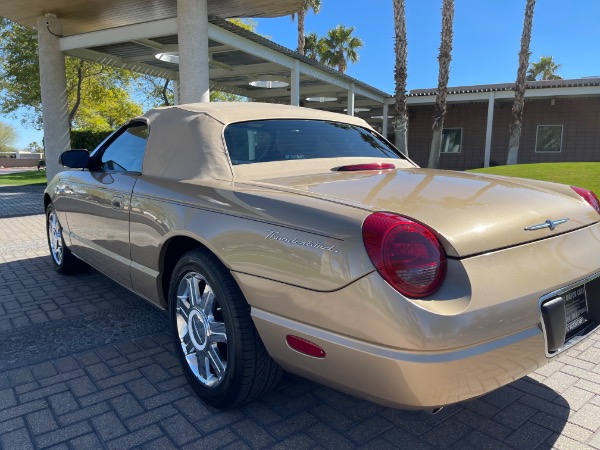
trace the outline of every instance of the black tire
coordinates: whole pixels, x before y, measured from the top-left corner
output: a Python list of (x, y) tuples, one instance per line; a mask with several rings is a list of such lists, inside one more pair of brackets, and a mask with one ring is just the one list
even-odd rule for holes
[(58, 219), (54, 206), (50, 203), (46, 209), (46, 230), (48, 245), (52, 262), (56, 270), (60, 273), (65, 275), (78, 273), (90, 267), (72, 254), (66, 245), (62, 236), (62, 227)]
[(169, 314), (175, 350), (186, 378), (196, 394), (205, 402), (216, 408), (234, 407), (255, 399), (272, 389), (279, 381), (283, 372), (268, 354), (251, 319), (250, 308), (237, 284), (226, 267), (211, 254), (202, 250), (192, 250), (183, 256), (174, 268), (169, 289)]

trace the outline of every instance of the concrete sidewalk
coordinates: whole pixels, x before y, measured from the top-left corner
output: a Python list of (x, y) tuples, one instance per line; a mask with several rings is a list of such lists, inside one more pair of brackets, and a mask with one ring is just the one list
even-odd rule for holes
[(173, 354), (165, 315), (94, 270), (69, 278), (54, 272), (46, 244), (41, 186), (21, 187), (0, 187), (0, 374), (0, 449), (40, 448), (72, 449), (107, 448), (121, 449), (216, 448), (432, 448), (600, 448), (600, 332), (530, 376), (478, 399), (449, 407), (433, 416), (423, 412), (392, 410), (289, 375), (275, 392), (242, 408), (222, 411), (205, 406), (190, 391)]

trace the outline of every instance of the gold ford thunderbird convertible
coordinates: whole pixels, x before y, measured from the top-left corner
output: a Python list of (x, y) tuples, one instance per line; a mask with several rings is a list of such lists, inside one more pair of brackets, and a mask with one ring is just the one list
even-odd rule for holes
[(202, 103), (155, 109), (125, 124), (90, 153), (75, 149), (62, 154), (59, 162), (68, 169), (56, 175), (45, 191), (48, 240), (53, 262), (59, 272), (72, 273), (89, 264), (153, 304), (168, 311), (177, 356), (190, 385), (205, 402), (216, 407), (235, 406), (256, 398), (274, 387), (285, 370), (375, 402), (399, 408), (433, 409), (484, 394), (530, 373), (592, 333), (600, 325), (600, 208), (597, 196), (585, 189), (545, 182), (419, 168), (360, 118), (295, 107), (254, 103)]

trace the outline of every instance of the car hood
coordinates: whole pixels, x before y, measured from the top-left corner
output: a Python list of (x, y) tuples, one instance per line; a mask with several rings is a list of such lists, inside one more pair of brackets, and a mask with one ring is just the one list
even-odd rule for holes
[[(522, 179), (457, 172), (421, 169), (354, 172), (334, 172), (314, 175), (288, 176), (262, 180), (253, 184), (315, 197), (372, 211), (391, 211), (413, 219), (430, 227), (437, 235), (449, 256), (462, 257), (508, 247), (553, 236), (597, 222), (600, 217), (586, 202), (566, 186)], [(528, 231), (527, 227), (543, 224), (548, 220), (556, 221), (562, 219), (569, 219), (554, 229), (546, 228)]]

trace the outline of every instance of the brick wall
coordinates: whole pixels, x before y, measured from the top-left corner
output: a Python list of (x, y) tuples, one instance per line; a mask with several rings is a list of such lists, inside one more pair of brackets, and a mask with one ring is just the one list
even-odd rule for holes
[(27, 159), (5, 158), (0, 158), (0, 167), (10, 168), (19, 167), (37, 167), (40, 160), (38, 159)]
[[(582, 97), (580, 98), (556, 98), (552, 106), (551, 99), (527, 100), (524, 111), (524, 122), (520, 142), (518, 163), (582, 161), (600, 161), (600, 97)], [(474, 103), (450, 104), (444, 124), (444, 128), (463, 128), (461, 153), (451, 154), (441, 154), (440, 167), (445, 169), (464, 170), (483, 166), (487, 117), (487, 102)], [(408, 141), (410, 157), (423, 167), (427, 165), (432, 136), (433, 106), (411, 106), (409, 110), (409, 134)], [(511, 116), (512, 101), (497, 101), (495, 103), (491, 155), (491, 165), (505, 164), (507, 155), (508, 135)], [(560, 153), (535, 153), (536, 133), (537, 125), (563, 125), (562, 149)]]
[[(462, 170), (466, 168), (475, 168), (483, 166), (483, 157), (485, 145), (485, 131), (487, 116), (487, 103), (470, 103), (468, 104), (449, 104), (443, 128), (462, 128), (462, 144), (460, 153), (442, 153), (440, 159), (440, 167), (447, 169)], [(426, 167), (430, 151), (434, 110), (434, 106), (420, 106), (410, 108), (408, 145), (410, 155), (421, 167)]]
[[(525, 117), (519, 148), (519, 163), (552, 162), (579, 161), (600, 161), (600, 98), (589, 97), (591, 98), (556, 98), (554, 106), (549, 99), (530, 101), (526, 103), (524, 113)], [(535, 150), (537, 125), (563, 125), (562, 148), (561, 153), (536, 153)]]

